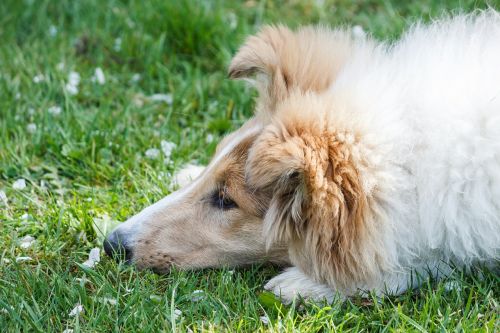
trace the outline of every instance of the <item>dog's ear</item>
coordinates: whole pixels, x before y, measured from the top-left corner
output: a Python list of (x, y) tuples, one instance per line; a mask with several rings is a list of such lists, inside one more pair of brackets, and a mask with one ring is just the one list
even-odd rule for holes
[(349, 34), (342, 30), (334, 31), (319, 27), (305, 27), (295, 32), (283, 26), (265, 26), (257, 35), (249, 37), (231, 61), (228, 74), (231, 79), (247, 79), (256, 75), (256, 86), (260, 93), (260, 105), (272, 111), (275, 105), (288, 96), (292, 90), (309, 91), (319, 92), (326, 89), (334, 79), (352, 51), (353, 41)]
[(268, 245), (278, 242), (289, 244), (290, 256), (293, 263), (307, 272), (314, 272), (319, 280), (332, 279), (338, 285), (365, 278), (369, 267), (373, 266), (377, 252), (368, 253), (363, 243), (367, 241), (369, 215), (367, 199), (358, 170), (351, 151), (355, 141), (354, 137), (344, 133), (329, 133), (305, 122), (289, 124), (275, 121), (263, 131), (250, 150), (246, 171), (249, 184), (269, 194), (269, 206), (264, 217), (264, 236)]
[(295, 37), (292, 31), (282, 25), (277, 26), (265, 26), (257, 35), (249, 37), (233, 58), (229, 67), (228, 76), (233, 79), (243, 78), (247, 78), (255, 74), (259, 73), (267, 75), (273, 75), (276, 71), (280, 70), (280, 59), (287, 46), (286, 43), (295, 43)]
[(257, 35), (249, 37), (233, 58), (229, 67), (228, 76), (232, 79), (246, 79), (257, 75), (257, 87), (260, 91), (261, 98), (266, 98), (269, 104), (281, 100), (286, 96), (289, 86), (291, 78), (287, 68), (284, 65), (282, 57), (295, 57), (294, 53), (286, 55), (287, 51), (295, 49), (292, 44), (296, 44), (296, 39), (292, 31), (283, 26), (265, 26)]

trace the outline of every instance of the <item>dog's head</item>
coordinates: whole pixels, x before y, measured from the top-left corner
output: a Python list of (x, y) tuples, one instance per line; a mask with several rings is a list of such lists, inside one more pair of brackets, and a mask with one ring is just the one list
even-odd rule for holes
[(109, 251), (121, 244), (127, 253), (127, 258), (142, 268), (150, 267), (159, 272), (165, 272), (173, 265), (182, 268), (194, 268), (215, 267), (224, 265), (235, 266), (269, 260), (279, 263), (287, 262), (287, 251), (285, 246), (276, 244), (267, 252), (262, 234), (262, 220), (266, 210), (267, 194), (252, 187), (246, 179), (245, 172), (249, 150), (262, 129), (256, 120), (251, 120), (241, 128), (224, 139), (218, 146), (215, 155), (210, 163), (198, 177), (189, 185), (173, 193), (139, 213), (117, 228), (107, 239), (105, 246)]
[(344, 116), (336, 116), (335, 109), (345, 107), (323, 93), (332, 83), (351, 51), (352, 41), (348, 34), (315, 28), (307, 28), (294, 32), (282, 27), (266, 27), (257, 35), (249, 38), (233, 59), (229, 69), (230, 78), (249, 78), (254, 76), (259, 93), (256, 115), (241, 128), (228, 136), (220, 143), (212, 160), (200, 176), (190, 184), (137, 214), (115, 230), (105, 243), (108, 253), (120, 244), (127, 249), (128, 258), (140, 267), (151, 267), (159, 271), (167, 271), (171, 265), (183, 268), (200, 268), (226, 265), (233, 266), (268, 260), (275, 262), (287, 262), (289, 255), (292, 262), (320, 280), (343, 279), (361, 279), (377, 258), (377, 253), (365, 252), (366, 235), (370, 227), (366, 225), (368, 199), (366, 195), (369, 182), (363, 182), (361, 172), (368, 167), (360, 155), (358, 124)]

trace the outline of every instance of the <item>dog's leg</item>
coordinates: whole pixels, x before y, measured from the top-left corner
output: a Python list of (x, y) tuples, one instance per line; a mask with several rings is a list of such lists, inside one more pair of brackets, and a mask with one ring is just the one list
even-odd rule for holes
[[(412, 270), (388, 273), (382, 277), (380, 283), (365, 285), (361, 285), (357, 287), (355, 293), (364, 298), (369, 298), (373, 295), (379, 297), (386, 295), (392, 296), (399, 295), (410, 289), (417, 288), (430, 279), (439, 280), (451, 274), (453, 269), (448, 264), (440, 262), (433, 262), (435, 263), (423, 265), (417, 269)], [(300, 270), (296, 267), (291, 267), (270, 280), (264, 287), (282, 299), (284, 303), (291, 303), (295, 297), (299, 295), (303, 298), (318, 301), (326, 301), (330, 303), (337, 297), (344, 298), (352, 295), (343, 295), (327, 285), (315, 282)]]
[[(270, 291), (280, 298), (286, 304), (291, 303), (299, 294), (302, 298), (317, 301), (326, 301), (331, 304), (336, 297), (343, 299), (347, 297), (327, 285), (315, 282), (295, 266), (287, 269), (282, 273), (271, 279), (263, 288)], [(385, 276), (380, 284), (372, 287), (362, 286), (358, 287), (356, 293), (363, 298), (370, 298), (372, 294), (377, 297), (381, 297), (384, 295), (398, 295), (408, 290), (419, 286), (430, 277), (427, 271), (417, 272), (401, 272), (389, 274)], [(441, 277), (433, 274), (434, 279)]]
[(296, 267), (292, 267), (287, 269), (282, 273), (271, 279), (264, 287), (267, 290), (271, 291), (285, 303), (291, 303), (295, 297), (299, 295), (303, 298), (318, 301), (327, 301), (328, 303), (332, 303), (335, 297), (339, 295), (336, 292), (326, 285), (315, 282)]

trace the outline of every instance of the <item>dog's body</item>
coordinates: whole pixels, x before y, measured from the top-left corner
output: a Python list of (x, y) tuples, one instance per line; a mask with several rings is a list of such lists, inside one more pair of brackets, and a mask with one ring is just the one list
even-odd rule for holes
[(417, 25), (397, 43), (391, 46), (364, 39), (353, 38), (345, 31), (332, 31), (320, 28), (305, 28), (294, 33), (283, 27), (268, 27), (255, 37), (251, 37), (234, 58), (230, 68), (231, 78), (246, 78), (255, 74), (260, 94), (255, 118), (222, 141), (212, 162), (192, 184), (148, 208), (120, 227), (108, 240), (108, 249), (121, 242), (129, 249), (131, 258), (140, 266), (166, 269), (171, 263), (183, 268), (246, 264), (267, 259), (276, 262), (291, 262), (293, 267), (270, 281), (266, 287), (288, 300), (299, 294), (306, 297), (331, 300), (336, 292), (348, 296), (360, 290), (397, 293), (416, 286), (429, 275), (438, 278), (449, 273), (451, 263), (464, 268), (480, 263), (496, 268), (500, 254), (500, 15), (491, 10), (483, 13), (446, 19), (427, 27)]

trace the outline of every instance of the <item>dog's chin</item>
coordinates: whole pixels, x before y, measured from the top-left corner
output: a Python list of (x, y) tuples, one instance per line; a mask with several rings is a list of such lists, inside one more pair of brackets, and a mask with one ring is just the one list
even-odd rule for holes
[(171, 273), (173, 269), (173, 264), (171, 263), (163, 263), (151, 264), (140, 260), (138, 261), (130, 261), (127, 263), (140, 271), (150, 271), (156, 274), (162, 275), (166, 275)]
[(171, 265), (167, 266), (155, 267), (152, 267), (150, 268), (153, 273), (160, 275), (166, 275), (170, 274), (170, 273), (172, 269)]

